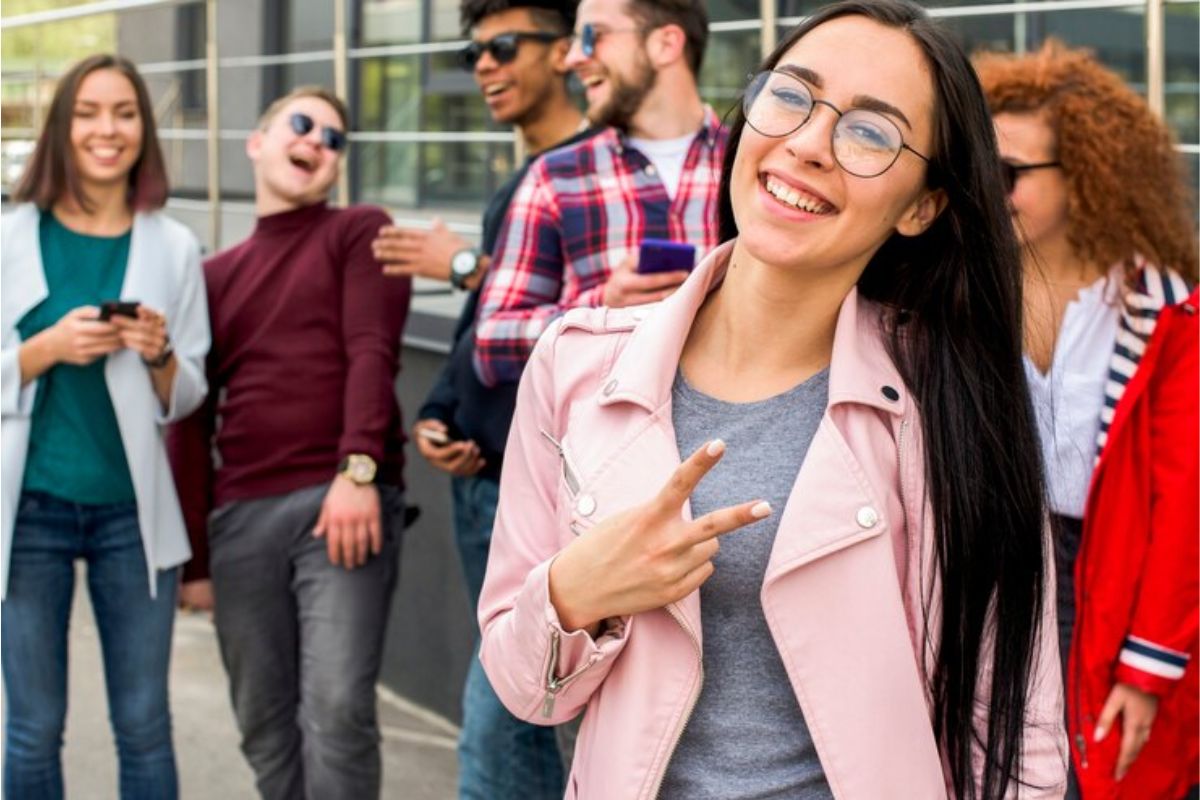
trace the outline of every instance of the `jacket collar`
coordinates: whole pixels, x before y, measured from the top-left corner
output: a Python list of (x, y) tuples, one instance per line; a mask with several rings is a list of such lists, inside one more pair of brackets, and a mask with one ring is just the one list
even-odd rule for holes
[[(681, 353), (694, 319), (706, 297), (724, 278), (734, 244), (731, 240), (714, 249), (695, 269), (678, 291), (654, 307), (633, 332), (600, 391), (598, 399), (601, 406), (624, 401), (634, 403), (654, 412), (668, 402)], [(900, 416), (906, 413), (909, 401), (907, 389), (885, 348), (879, 306), (860, 297), (853, 287), (843, 302), (837, 318), (829, 379), (829, 404), (858, 403)]]
[[(716, 146), (721, 139), (722, 129), (721, 120), (712, 107), (705, 104), (701, 127), (696, 134), (696, 138), (702, 140), (703, 144), (710, 149)], [(624, 131), (610, 126), (602, 135), (608, 138), (608, 144), (619, 156), (632, 146), (629, 142), (629, 135)]]

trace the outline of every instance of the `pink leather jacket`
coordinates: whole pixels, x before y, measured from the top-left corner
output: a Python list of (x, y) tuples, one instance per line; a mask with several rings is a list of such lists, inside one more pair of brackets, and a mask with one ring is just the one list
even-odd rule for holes
[[(701, 302), (723, 276), (731, 245), (712, 252), (677, 293), (653, 308), (572, 310), (542, 337), (523, 376), (501, 482), (501, 496), (479, 610), (484, 667), (498, 695), (515, 716), (548, 726), (570, 720), (586, 709), (565, 796), (603, 800), (656, 797), (669, 760), (704, 683), (698, 591), (668, 607), (609, 622), (599, 637), (563, 630), (548, 597), (548, 567), (558, 552), (599, 520), (653, 496), (680, 462), (670, 411), (672, 381), (686, 336)], [(840, 309), (830, 371), (829, 405), (783, 512), (761, 593), (764, 612), (834, 795), (843, 800), (946, 798), (948, 777), (932, 729), (926, 674), (931, 669), (939, 612), (932, 555), (932, 521), (926, 512), (920, 427), (916, 408), (882, 343), (878, 309), (852, 291)], [(1067, 757), (1052, 586), (1047, 584), (1045, 611), (1027, 711), (1021, 798), (1062, 797)]]

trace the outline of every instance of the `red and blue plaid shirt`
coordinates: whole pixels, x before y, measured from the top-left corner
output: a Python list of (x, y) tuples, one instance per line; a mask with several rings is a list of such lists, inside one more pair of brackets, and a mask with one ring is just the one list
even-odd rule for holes
[(517, 382), (539, 336), (553, 320), (572, 307), (602, 305), (604, 284), (612, 272), (646, 237), (693, 243), (700, 258), (718, 243), (718, 189), (727, 133), (711, 108), (706, 108), (703, 125), (688, 150), (677, 192), (672, 200), (648, 158), (628, 143), (625, 135), (611, 128), (573, 146), (554, 151), (536, 161), (513, 197), (481, 295), (475, 337), (474, 367), (482, 383), (489, 386)]

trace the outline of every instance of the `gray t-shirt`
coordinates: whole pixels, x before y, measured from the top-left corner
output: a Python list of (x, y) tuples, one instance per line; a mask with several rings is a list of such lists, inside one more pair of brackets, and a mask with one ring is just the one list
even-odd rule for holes
[(673, 419), (679, 451), (684, 458), (706, 442), (718, 437), (726, 443), (726, 454), (690, 497), (694, 518), (716, 509), (760, 498), (771, 503), (773, 515), (722, 537), (713, 575), (700, 587), (705, 684), (668, 767), (661, 794), (662, 798), (740, 800), (771, 798), (813, 800), (833, 797), (761, 607), (760, 592), (779, 521), (800, 467), (828, 403), (828, 370), (824, 370), (785, 393), (753, 403), (727, 403), (698, 392), (678, 373), (673, 388)]

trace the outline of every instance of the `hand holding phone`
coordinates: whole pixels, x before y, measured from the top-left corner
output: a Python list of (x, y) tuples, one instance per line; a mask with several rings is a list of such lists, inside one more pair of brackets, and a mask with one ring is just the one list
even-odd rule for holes
[(679, 271), (690, 272), (695, 264), (695, 248), (692, 244), (659, 239), (648, 238), (641, 240), (637, 270), (640, 274), (654, 274)]
[(446, 432), (434, 428), (426, 427), (420, 427), (416, 429), (416, 434), (438, 445), (443, 446), (450, 444), (452, 440)]
[(109, 300), (101, 303), (99, 313), (97, 320), (106, 322), (111, 320), (115, 316), (122, 316), (134, 319), (138, 319), (138, 310), (140, 303), (136, 301)]

